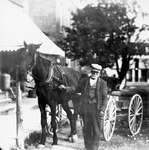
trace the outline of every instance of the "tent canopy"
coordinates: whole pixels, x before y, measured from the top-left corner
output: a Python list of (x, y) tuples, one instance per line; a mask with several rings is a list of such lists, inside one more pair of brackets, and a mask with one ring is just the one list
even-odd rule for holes
[(5, 50), (16, 50), (21, 47), (23, 46), (23, 42), (26, 41), (29, 45), (30, 43), (37, 44), (42, 44), (39, 50), (41, 52), (47, 54), (58, 55), (65, 56), (65, 54), (63, 50), (61, 49), (45, 35), (44, 34), (33, 22), (29, 17), (28, 15), (24, 13), (22, 8), (18, 7), (18, 6), (13, 4), (7, 0), (0, 0), (0, 51)]

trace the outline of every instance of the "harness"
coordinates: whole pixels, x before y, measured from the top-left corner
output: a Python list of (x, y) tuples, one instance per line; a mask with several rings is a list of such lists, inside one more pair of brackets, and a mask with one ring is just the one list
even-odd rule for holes
[[(67, 86), (68, 85), (68, 82), (65, 75), (65, 73), (64, 70), (62, 69), (62, 66), (55, 64), (55, 65), (53, 65), (53, 76), (52, 76), (53, 81), (56, 81), (58, 83), (58, 85), (63, 84)], [(56, 76), (56, 74), (54, 74), (55, 72), (58, 72), (60, 76), (60, 77)], [(55, 72), (54, 71), (55, 71)]]
[(49, 66), (48, 71), (47, 69), (48, 73), (47, 76), (45, 80), (40, 79), (37, 75), (32, 73), (33, 78), (36, 80), (37, 80), (36, 85), (36, 87), (40, 87), (47, 86), (52, 88), (56, 88), (61, 84), (63, 84), (67, 86), (68, 85), (68, 81), (65, 75), (65, 71), (63, 70), (62, 66), (55, 63), (54, 64), (54, 59), (38, 52), (37, 51), (34, 55), (32, 60), (27, 70), (30, 71), (28, 70), (33, 70), (33, 69), (37, 64), (37, 57), (43, 58), (42, 59), (50, 62), (51, 64)]
[[(52, 79), (52, 76), (53, 72), (52, 74), (53, 70), (53, 66), (51, 69), (51, 74), (49, 70), (48, 73), (49, 71), (47, 79), (45, 81), (41, 81), (36, 75), (33, 75), (33, 79), (34, 77), (38, 82), (37, 86), (40, 87), (47, 86), (48, 85), (49, 87)], [(49, 69), (50, 71), (50, 68)]]
[[(37, 86), (39, 87), (48, 86), (52, 88), (57, 88), (60, 84), (64, 84), (67, 85), (67, 81), (65, 77), (65, 73), (60, 65), (54, 63), (45, 57), (43, 56), (45, 55), (40, 55), (38, 56), (44, 59), (51, 62), (51, 65), (49, 66), (48, 75), (45, 81), (40, 81), (40, 79), (35, 75), (32, 76), (38, 81), (38, 82)], [(59, 74), (60, 76), (60, 77), (58, 76)], [(36, 64), (35, 62), (34, 65)]]

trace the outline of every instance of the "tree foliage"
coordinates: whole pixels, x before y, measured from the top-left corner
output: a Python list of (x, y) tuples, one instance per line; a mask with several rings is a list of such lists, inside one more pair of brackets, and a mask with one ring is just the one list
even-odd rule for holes
[[(138, 54), (144, 53), (143, 43), (137, 42), (139, 34), (143, 29), (139, 29), (135, 24), (135, 16), (131, 18), (128, 15), (127, 9), (124, 5), (118, 4), (112, 4), (100, 3), (96, 6), (91, 6), (89, 5), (84, 8), (85, 9), (79, 10), (74, 14), (72, 14), (72, 20), (73, 22), (71, 27), (64, 27), (66, 35), (63, 39), (57, 41), (58, 45), (64, 49), (66, 53), (66, 56), (74, 60), (78, 59), (81, 65), (89, 64), (93, 63), (97, 63), (105, 67), (112, 67), (115, 63), (120, 82), (124, 78), (129, 68), (129, 63), (133, 56), (133, 55)], [(120, 67), (118, 61), (120, 57), (122, 61), (122, 65)], [(132, 38), (135, 39), (132, 43)], [(135, 36), (137, 30), (138, 34)]]

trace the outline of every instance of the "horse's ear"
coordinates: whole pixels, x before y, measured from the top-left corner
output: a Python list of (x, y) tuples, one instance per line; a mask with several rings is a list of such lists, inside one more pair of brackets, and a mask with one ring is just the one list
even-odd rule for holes
[(40, 44), (35, 44), (33, 45), (33, 49), (36, 50), (39, 48), (41, 48), (39, 47), (43, 44), (42, 43)]
[(39, 49), (40, 47), (40, 46), (43, 44), (41, 43), (37, 45), (38, 47)]
[(24, 47), (27, 48), (27, 44), (24, 40)]

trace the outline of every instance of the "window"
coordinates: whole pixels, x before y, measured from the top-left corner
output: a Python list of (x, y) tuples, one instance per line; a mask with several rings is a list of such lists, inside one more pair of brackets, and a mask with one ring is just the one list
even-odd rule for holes
[(132, 70), (129, 70), (128, 72), (127, 81), (132, 81)]
[(142, 69), (141, 72), (141, 81), (146, 82), (147, 80), (147, 69)]
[(137, 59), (134, 59), (135, 64), (135, 68), (139, 68), (139, 59), (135, 58)]

